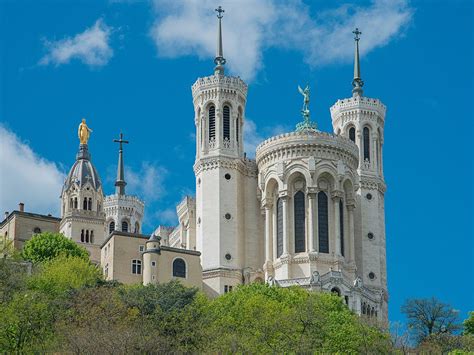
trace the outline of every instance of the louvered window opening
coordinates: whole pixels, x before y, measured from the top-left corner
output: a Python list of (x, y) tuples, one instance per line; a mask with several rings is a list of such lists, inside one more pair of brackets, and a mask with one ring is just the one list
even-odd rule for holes
[(344, 212), (344, 204), (342, 200), (340, 200), (339, 205), (339, 213), (340, 219), (339, 223), (340, 233), (340, 246), (341, 250), (340, 251), (342, 256), (344, 256)]
[(283, 203), (282, 199), (279, 198), (277, 202), (277, 258), (281, 256), (283, 252)]
[(364, 161), (370, 161), (370, 135), (369, 128), (365, 127), (363, 130), (364, 152)]
[(109, 234), (113, 232), (115, 229), (115, 222), (112, 221), (109, 225)]
[(319, 252), (324, 253), (329, 253), (329, 241), (328, 218), (328, 198), (325, 192), (322, 191), (318, 193), (318, 224), (319, 246)]
[(122, 232), (128, 232), (128, 223), (125, 221), (123, 221), (122, 224)]
[(301, 252), (305, 252), (305, 196), (302, 191), (298, 191), (294, 196), (294, 213), (295, 225), (294, 223), (295, 231), (295, 253)]
[(223, 135), (224, 139), (226, 139), (230, 140), (230, 110), (229, 106), (224, 106), (223, 111)]
[(353, 127), (352, 126), (349, 130), (349, 139), (354, 142), (355, 142), (355, 128)]
[(209, 138), (210, 140), (215, 138), (215, 107), (213, 106), (212, 105), (209, 109)]

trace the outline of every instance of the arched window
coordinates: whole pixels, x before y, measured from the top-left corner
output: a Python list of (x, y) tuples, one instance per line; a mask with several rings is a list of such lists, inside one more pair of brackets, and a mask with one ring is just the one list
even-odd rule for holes
[(173, 277), (187, 278), (186, 277), (186, 264), (184, 260), (180, 258), (178, 258), (173, 261)]
[(94, 234), (92, 230), (90, 233), (90, 243), (94, 243)]
[(92, 210), (92, 198), (89, 198), (88, 201), (88, 210)]
[(353, 127), (352, 126), (349, 130), (349, 139), (354, 142), (355, 142), (355, 128)]
[(319, 252), (324, 253), (329, 253), (329, 241), (328, 218), (328, 198), (326, 193), (321, 190), (318, 194), (318, 224), (319, 246)]
[(141, 274), (141, 270), (142, 264), (141, 260), (137, 260), (136, 259), (132, 260), (132, 274)]
[(77, 209), (78, 207), (78, 201), (77, 197), (75, 197), (74, 202), (74, 208)]
[(230, 140), (230, 109), (227, 105), (223, 107), (223, 135), (224, 139)]
[(69, 204), (70, 209), (74, 208), (74, 203), (73, 198), (70, 198), (70, 206)]
[(86, 230), (85, 241), (87, 243), (91, 242), (90, 241), (89, 236), (89, 230)]
[(331, 293), (336, 295), (340, 297), (341, 295), (341, 290), (340, 292), (339, 288), (335, 287), (331, 289)]
[(364, 127), (363, 131), (363, 135), (364, 161), (370, 161), (370, 132), (368, 127)]
[(115, 229), (115, 222), (113, 221), (111, 221), (109, 225), (109, 234), (113, 232)]
[(209, 109), (208, 113), (209, 113), (208, 117), (209, 121), (209, 140), (215, 139), (215, 106), (210, 106)]
[(137, 233), (139, 233), (140, 229), (139, 228), (139, 224), (137, 221), (135, 224), (135, 228), (134, 232)]
[(122, 232), (128, 232), (128, 222), (126, 221), (122, 221)]
[(277, 258), (281, 256), (283, 252), (283, 202), (281, 198), (280, 197), (277, 201)]
[(87, 210), (87, 198), (85, 197), (83, 201), (83, 210)]
[(298, 191), (294, 196), (294, 218), (295, 240), (295, 253), (301, 252), (305, 252), (305, 196), (302, 191)]
[(36, 234), (40, 234), (41, 233), (41, 229), (39, 227), (35, 227), (33, 231), (35, 235)]
[(340, 219), (339, 223), (340, 233), (340, 248), (341, 248), (340, 252), (343, 257), (344, 255), (344, 205), (342, 198), (339, 202), (339, 215)]
[(83, 230), (82, 228), (81, 233), (81, 242), (85, 242), (84, 228)]

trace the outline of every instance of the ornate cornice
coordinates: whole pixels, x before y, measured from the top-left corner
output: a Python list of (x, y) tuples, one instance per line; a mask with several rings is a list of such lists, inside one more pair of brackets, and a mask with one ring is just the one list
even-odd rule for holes
[(243, 175), (256, 178), (258, 173), (257, 168), (255, 161), (248, 159), (243, 158), (237, 159), (233, 159), (222, 157), (210, 157), (206, 158), (202, 158), (196, 161), (194, 165), (194, 171), (196, 175), (203, 171), (216, 169), (219, 168), (223, 168), (240, 171)]

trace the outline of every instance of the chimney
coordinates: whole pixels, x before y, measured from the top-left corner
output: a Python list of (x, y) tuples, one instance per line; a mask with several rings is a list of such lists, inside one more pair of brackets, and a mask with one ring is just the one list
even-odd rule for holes
[(20, 212), (24, 212), (24, 203), (20, 202), (19, 205), (19, 210)]
[(5, 211), (4, 216), (5, 214), (5, 219), (7, 219), (9, 215), (9, 212), (7, 211)]

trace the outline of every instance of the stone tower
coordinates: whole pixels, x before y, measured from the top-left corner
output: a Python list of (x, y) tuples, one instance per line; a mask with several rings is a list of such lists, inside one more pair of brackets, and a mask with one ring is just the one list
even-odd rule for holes
[(104, 240), (105, 232), (105, 214), (103, 210), (103, 202), (104, 198), (101, 181), (96, 169), (91, 161), (91, 157), (87, 142), (80, 144), (78, 152), (76, 156), (76, 161), (72, 167), (65, 181), (61, 194), (61, 215), (60, 232), (69, 238), (73, 240), (87, 249), (93, 262), (100, 263), (100, 247)]
[(262, 242), (259, 237), (261, 225), (258, 220), (261, 215), (256, 195), (257, 187), (257, 170), (255, 162), (245, 158), (243, 147), (243, 132), (247, 91), (247, 85), (239, 78), (225, 75), (224, 68), (226, 61), (223, 56), (222, 33), (221, 23), (224, 10), (220, 7), (216, 9), (218, 20), (217, 53), (214, 61), (216, 65), (213, 75), (198, 79), (192, 87), (192, 91), (195, 114), (196, 136), (196, 159), (194, 167), (196, 179), (196, 249), (200, 251), (203, 270), (204, 291), (211, 295), (218, 295), (247, 280), (257, 277), (258, 271), (263, 266)]
[(108, 234), (115, 230), (132, 233), (141, 233), (142, 227), (142, 221), (144, 213), (144, 202), (139, 199), (138, 197), (126, 194), (125, 191), (126, 183), (124, 173), (123, 148), (123, 144), (128, 144), (129, 142), (123, 139), (123, 134), (120, 132), (120, 138), (113, 141), (119, 144), (119, 153), (117, 169), (117, 178), (115, 184), (116, 190), (115, 194), (107, 196), (104, 201), (104, 209), (106, 216), (106, 234)]
[(357, 194), (357, 203), (360, 208), (356, 208), (355, 224), (356, 234), (355, 245), (357, 274), (362, 278), (364, 285), (382, 294), (382, 314), (386, 315), (388, 298), (387, 289), (384, 195), (386, 188), (383, 175), (383, 157), (384, 127), (386, 107), (380, 100), (363, 96), (363, 82), (360, 76), (359, 43), (361, 32), (357, 29), (353, 32), (355, 36), (355, 49), (353, 89), (351, 98), (339, 100), (330, 108), (334, 132), (355, 142), (359, 149), (359, 161), (358, 172), (360, 184)]

